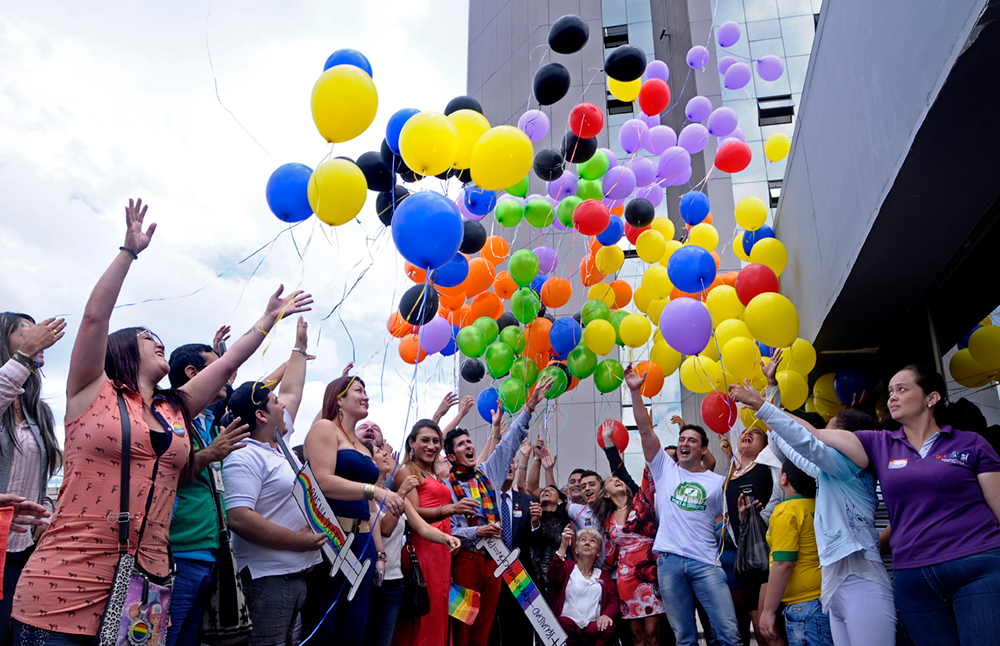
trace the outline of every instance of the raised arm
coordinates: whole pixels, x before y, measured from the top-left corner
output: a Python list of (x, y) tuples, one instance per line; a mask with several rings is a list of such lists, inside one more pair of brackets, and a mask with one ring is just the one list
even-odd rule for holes
[(542, 490), (540, 486), (540, 473), (543, 456), (544, 442), (540, 435), (538, 439), (531, 447), (532, 460), (530, 468), (527, 474), (527, 481), (525, 485), (524, 492), (533, 498), (538, 499)]
[(65, 335), (63, 331), (66, 326), (64, 319), (49, 318), (22, 331), (18, 348), (7, 362), (0, 367), (0, 415), (6, 410), (23, 392), (23, 385), (37, 366), (35, 358), (39, 353), (48, 348)]
[(624, 374), (625, 381), (630, 390), (633, 407), (633, 413), (640, 435), (644, 456), (647, 463), (651, 463), (661, 450), (660, 441), (654, 430), (640, 390), (645, 380), (646, 375), (638, 376), (630, 363)]
[[(442, 429), (442, 434), (446, 435), (450, 431), (459, 426), (458, 425), (475, 405), (475, 399), (471, 395), (467, 395), (462, 399), (455, 417), (446, 424)], [(445, 402), (442, 402), (443, 407)], [(447, 401), (448, 397), (445, 398)]]
[(505, 478), (517, 448), (527, 435), (528, 428), (533, 412), (549, 389), (554, 381), (551, 377), (546, 377), (539, 380), (534, 390), (514, 422), (491, 456), (479, 467), (495, 486), (499, 485)]
[(614, 422), (611, 420), (606, 420), (601, 426), (602, 437), (604, 445), (604, 452), (609, 465), (611, 475), (617, 477), (623, 481), (633, 494), (637, 494), (640, 489), (626, 469), (620, 453), (613, 442), (613, 436)]
[(484, 463), (492, 454), (501, 440), (506, 430), (506, 426), (503, 420), (503, 410), (498, 400), (497, 408), (491, 411), (492, 417), (492, 423), (490, 433), (476, 461), (477, 465)]
[(300, 316), (297, 323), (296, 340), (290, 357), (286, 365), (287, 367), (280, 388), (278, 398), (284, 405), (289, 414), (294, 421), (302, 399), (302, 395), (306, 374), (308, 336), (307, 331), (308, 326), (305, 320)]
[(521, 455), (521, 459), (516, 472), (515, 483), (518, 491), (527, 493), (526, 478), (528, 471), (528, 465), (532, 452), (532, 447), (530, 443), (530, 439), (525, 439), (519, 448)]
[(442, 400), (431, 419), (437, 424), (439, 424), (441, 420), (451, 407), (458, 403), (459, 399), (458, 395), (453, 392), (449, 392)]

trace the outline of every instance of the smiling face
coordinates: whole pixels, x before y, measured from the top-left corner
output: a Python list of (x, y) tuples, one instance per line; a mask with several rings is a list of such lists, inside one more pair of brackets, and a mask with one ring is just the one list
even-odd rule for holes
[(579, 496), (581, 492), (580, 483), (581, 485), (581, 474), (578, 472), (570, 475), (568, 482), (568, 494), (570, 497)]
[(355, 378), (351, 383), (346, 394), (339, 399), (340, 409), (347, 415), (357, 420), (365, 418), (368, 413), (369, 401), (363, 384)]
[(766, 446), (765, 434), (757, 428), (751, 427), (741, 436), (740, 443), (741, 452), (743, 452), (744, 458), (755, 459)]
[(604, 481), (604, 490), (603, 497), (608, 498), (613, 498), (622, 495), (627, 496), (629, 492), (628, 488), (620, 478), (612, 476)]
[(449, 461), (459, 466), (470, 468), (474, 468), (476, 464), (476, 455), (474, 443), (468, 435), (460, 435), (454, 439), (453, 446), (454, 453), (448, 456)]
[(380, 479), (384, 479), (386, 475), (390, 473), (395, 465), (389, 452), (383, 448), (377, 446), (375, 450), (374, 460), (380, 471)]
[(416, 437), (412, 440), (408, 440), (408, 445), (411, 457), (426, 471), (431, 471), (441, 448), (441, 440), (440, 433), (433, 428), (425, 426), (418, 430)]
[(892, 418), (896, 421), (905, 425), (932, 411), (933, 406), (940, 401), (941, 395), (936, 392), (926, 393), (921, 389), (916, 380), (916, 374), (910, 370), (903, 370), (895, 374), (889, 384), (887, 405)]
[(384, 437), (378, 425), (374, 421), (366, 420), (357, 425), (355, 431), (357, 438), (361, 441), (366, 441), (370, 442), (377, 447), (382, 447), (384, 443)]
[(137, 343), (139, 352), (140, 372), (145, 372), (155, 377), (157, 381), (169, 373), (169, 364), (165, 356), (165, 348), (159, 337), (149, 330), (143, 329), (137, 333)]
[(559, 492), (555, 487), (549, 486), (542, 490), (539, 496), (539, 501), (543, 506), (548, 505), (558, 505), (560, 498)]
[(702, 439), (700, 434), (696, 431), (692, 429), (688, 429), (681, 432), (677, 444), (677, 461), (680, 466), (688, 470), (693, 470), (700, 466), (702, 458), (707, 449), (702, 444)]
[(586, 476), (581, 479), (580, 488), (583, 495), (586, 500), (589, 501), (594, 499), (601, 485), (600, 479), (596, 476)]

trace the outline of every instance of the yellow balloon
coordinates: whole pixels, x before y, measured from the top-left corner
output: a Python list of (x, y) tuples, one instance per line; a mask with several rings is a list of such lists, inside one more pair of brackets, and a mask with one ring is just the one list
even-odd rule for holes
[(646, 263), (657, 263), (662, 257), (666, 247), (666, 240), (660, 232), (650, 229), (640, 234), (636, 241), (636, 251), (639, 257)]
[(643, 288), (640, 286), (633, 291), (633, 302), (638, 310), (641, 312), (646, 313), (649, 305), (652, 299), (648, 296)]
[(625, 317), (621, 322), (619, 328), (622, 342), (627, 346), (633, 348), (637, 348), (643, 346), (648, 340), (652, 331), (652, 327), (648, 319), (640, 313), (632, 313)]
[(426, 111), (412, 116), (404, 125), (399, 135), (399, 148), (403, 160), (416, 174), (424, 176), (440, 174), (450, 169), (456, 158), (459, 144), (458, 131), (449, 119), (441, 113)]
[(613, 96), (618, 99), (625, 102), (633, 102), (638, 96), (641, 89), (641, 79), (636, 79), (632, 81), (625, 82), (619, 81), (609, 77), (608, 82), (609, 89)]
[(370, 76), (358, 67), (351, 65), (337, 65), (326, 70), (316, 82), (312, 91), (311, 102), (312, 117), (319, 132), (328, 142), (337, 143), (349, 141), (364, 132), (373, 121), (377, 110), (378, 102), (377, 90)]
[(609, 275), (618, 271), (622, 267), (624, 260), (624, 251), (618, 245), (611, 245), (613, 246), (601, 247), (598, 251), (595, 258), (595, 266), (602, 274)]
[(767, 384), (766, 378), (764, 375), (759, 362), (755, 364), (753, 375), (751, 378), (753, 387), (758, 390), (763, 392)]
[(741, 420), (746, 427), (747, 428), (756, 428), (766, 431), (766, 426), (764, 422), (756, 417), (756, 411), (750, 408), (743, 408), (739, 414)]
[(710, 359), (714, 361), (719, 361), (720, 357), (719, 352), (722, 346), (718, 344), (716, 339), (713, 335), (710, 339), (706, 347), (699, 355), (699, 356)]
[(724, 348), (727, 343), (734, 338), (741, 337), (752, 339), (752, 336), (745, 322), (739, 319), (729, 319), (721, 322), (716, 328), (715, 335), (719, 346)]
[(610, 308), (614, 307), (615, 299), (615, 294), (613, 289), (609, 284), (603, 283), (597, 283), (591, 287), (588, 293), (588, 300), (596, 300), (603, 301)]
[(312, 173), (307, 188), (307, 196), (313, 211), (321, 221), (334, 227), (350, 222), (361, 210), (367, 197), (367, 182), (363, 173), (357, 165), (346, 159), (333, 159), (321, 163)]
[(748, 232), (744, 231), (740, 231), (736, 236), (733, 243), (733, 250), (736, 256), (741, 260), (745, 262), (750, 262), (750, 257), (744, 252), (743, 243), (744, 235)]
[(750, 258), (751, 263), (766, 265), (773, 270), (778, 277), (787, 265), (788, 256), (786, 248), (780, 241), (775, 238), (766, 238), (756, 242), (751, 249)]
[(799, 318), (795, 307), (787, 297), (773, 292), (767, 292), (755, 296), (746, 307), (745, 316), (746, 325), (754, 338), (763, 344), (772, 347), (786, 347), (791, 345), (797, 337), (799, 326)]
[(660, 232), (667, 241), (672, 240), (675, 234), (675, 225), (668, 217), (656, 217), (650, 225), (653, 230)]
[(718, 232), (713, 225), (702, 222), (692, 227), (689, 233), (688, 244), (700, 247), (710, 252), (715, 250), (718, 244), (719, 238)]
[(818, 408), (825, 406), (829, 409), (843, 405), (836, 394), (834, 384), (836, 373), (826, 373), (817, 379), (813, 387), (813, 395)]
[(609, 354), (615, 346), (616, 336), (614, 328), (610, 322), (602, 319), (595, 319), (586, 326), (583, 333), (584, 342), (588, 348), (596, 354), (603, 356)]
[(968, 348), (957, 351), (948, 364), (951, 377), (962, 386), (970, 388), (976, 388), (984, 386), (992, 381), (991, 370), (976, 361)]
[(656, 329), (653, 334), (653, 339), (654, 345), (660, 343), (666, 343), (659, 329)]
[(759, 198), (754, 196), (749, 196), (741, 199), (737, 204), (735, 208), (735, 218), (738, 226), (746, 230), (753, 231), (759, 228), (765, 224), (768, 213), (768, 209), (764, 202)]
[(513, 126), (501, 125), (492, 128), (485, 133), (474, 146), (470, 166), (472, 178), (476, 185), (487, 190), (500, 190), (514, 186), (524, 179), (532, 167), (534, 151), (530, 140), (525, 133)]
[(653, 299), (649, 304), (646, 313), (650, 321), (655, 325), (659, 325), (660, 317), (664, 308), (669, 301), (666, 297), (662, 299)]
[(686, 358), (680, 366), (680, 378), (683, 385), (689, 390), (695, 393), (703, 394), (715, 391), (714, 384), (722, 380), (722, 370), (716, 361), (699, 356), (691, 356)]
[(743, 383), (744, 379), (751, 378), (758, 359), (758, 348), (752, 340), (740, 336), (729, 341), (722, 349), (721, 357), (724, 370), (738, 379), (737, 383)]
[(973, 332), (969, 339), (968, 349), (972, 359), (989, 370), (1000, 369), (1000, 327), (992, 326), (984, 326)]
[(650, 360), (658, 365), (663, 372), (664, 376), (670, 376), (678, 369), (681, 364), (682, 358), (681, 354), (669, 346), (666, 342), (661, 341), (655, 343), (650, 352)]
[(788, 410), (796, 410), (806, 403), (809, 393), (808, 384), (805, 377), (796, 371), (787, 370), (777, 374), (776, 378), (781, 396), (782, 406)]
[(458, 169), (466, 169), (470, 167), (473, 148), (479, 140), (490, 128), (489, 121), (480, 113), (470, 109), (463, 109), (454, 112), (446, 117), (458, 132), (458, 151), (452, 166)]
[(727, 285), (719, 285), (709, 292), (706, 299), (706, 307), (711, 315), (713, 326), (717, 327), (724, 321), (731, 319), (741, 319), (744, 314), (745, 308), (739, 298), (734, 287)]
[(806, 340), (801, 338), (797, 338), (790, 347), (784, 348), (782, 352), (782, 359), (777, 368), (778, 372), (789, 370), (797, 372), (804, 376), (809, 374), (815, 366), (817, 358), (816, 352), (812, 345)]
[(772, 162), (777, 162), (783, 160), (789, 154), (791, 145), (791, 140), (787, 135), (780, 133), (775, 133), (767, 138), (764, 148), (766, 157)]
[(670, 258), (675, 251), (684, 245), (678, 240), (668, 240), (665, 245), (665, 249), (663, 254), (659, 261), (659, 262), (663, 267), (667, 267)]
[(847, 407), (842, 404), (833, 404), (826, 400), (825, 399), (813, 398), (814, 405), (817, 413), (819, 413), (827, 423), (841, 410)]
[(804, 405), (804, 411), (811, 413), (819, 413), (818, 409), (817, 409), (814, 397), (809, 397)]
[(646, 269), (642, 278), (642, 288), (646, 295), (653, 299), (667, 298), (670, 294), (673, 288), (669, 278), (667, 268), (661, 265), (655, 265)]

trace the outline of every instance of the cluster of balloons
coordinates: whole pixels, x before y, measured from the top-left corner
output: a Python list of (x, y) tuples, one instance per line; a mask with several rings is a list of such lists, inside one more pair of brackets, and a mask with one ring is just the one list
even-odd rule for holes
[(1000, 328), (994, 326), (991, 318), (987, 317), (972, 329), (958, 344), (958, 350), (952, 357), (949, 364), (949, 370), (953, 379), (962, 386), (970, 388), (980, 388), (1000, 379)]

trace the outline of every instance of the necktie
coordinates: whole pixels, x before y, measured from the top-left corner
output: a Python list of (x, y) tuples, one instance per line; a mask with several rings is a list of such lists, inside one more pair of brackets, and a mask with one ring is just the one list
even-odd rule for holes
[(502, 534), (504, 542), (508, 550), (512, 549), (512, 530), (510, 514), (508, 503), (509, 494), (505, 492), (501, 494), (501, 516)]

